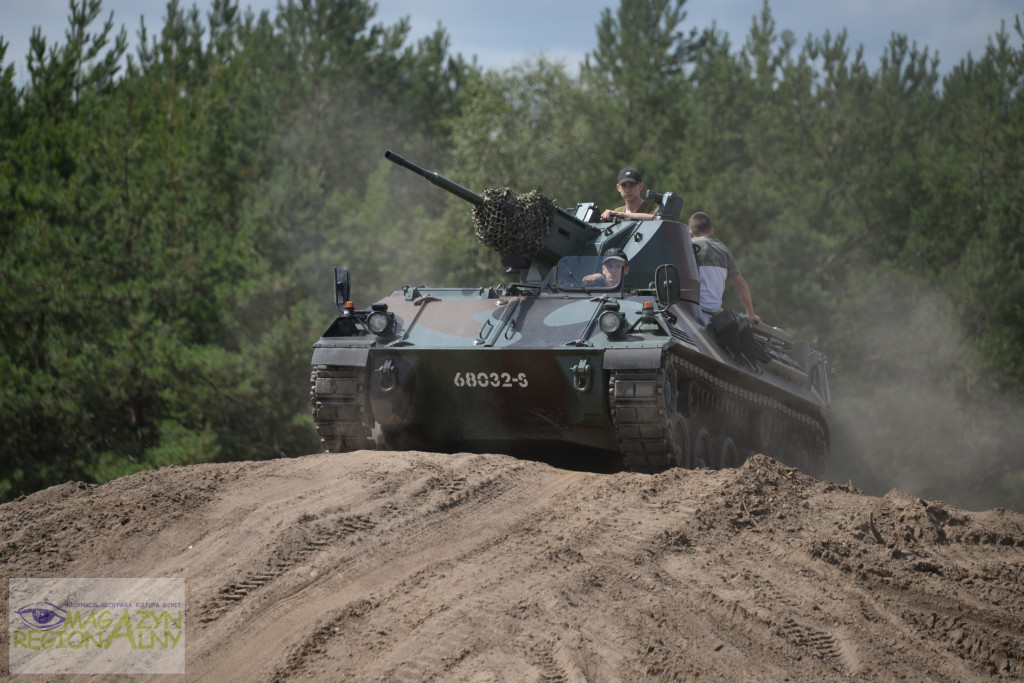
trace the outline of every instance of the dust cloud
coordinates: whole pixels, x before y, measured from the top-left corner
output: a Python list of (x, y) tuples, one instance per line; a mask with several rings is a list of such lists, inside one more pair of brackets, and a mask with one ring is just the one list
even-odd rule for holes
[(918, 496), (941, 499), (965, 508), (978, 510), (1004, 506), (1024, 511), (1024, 405), (981, 384), (986, 370), (968, 335), (961, 329), (953, 303), (946, 293), (927, 289), (905, 277), (894, 277), (868, 285), (868, 293), (841, 310), (834, 333), (842, 363), (837, 367), (833, 387), (833, 455), (828, 478), (840, 483), (850, 480), (876, 496), (894, 488)]

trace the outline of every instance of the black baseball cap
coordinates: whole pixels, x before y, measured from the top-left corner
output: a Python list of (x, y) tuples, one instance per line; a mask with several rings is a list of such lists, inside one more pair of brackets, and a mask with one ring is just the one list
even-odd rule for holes
[(640, 184), (642, 181), (641, 175), (638, 169), (631, 167), (623, 167), (618, 174), (617, 184), (621, 184), (625, 181)]
[(619, 248), (612, 248), (605, 252), (602, 258), (602, 263), (610, 258), (619, 258), (628, 263), (628, 258), (626, 254), (623, 249)]

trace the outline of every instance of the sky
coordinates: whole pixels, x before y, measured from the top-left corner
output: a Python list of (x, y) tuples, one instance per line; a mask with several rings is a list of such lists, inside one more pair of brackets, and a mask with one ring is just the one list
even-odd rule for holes
[[(376, 22), (391, 25), (406, 15), (411, 20), (410, 42), (433, 32), (440, 22), (451, 39), (451, 52), (470, 58), (475, 55), (483, 68), (503, 69), (541, 55), (565, 63), (573, 74), (586, 54), (596, 48), (596, 27), (604, 7), (618, 8), (618, 0), (378, 0)], [(821, 37), (827, 29), (834, 34), (846, 28), (850, 51), (863, 44), (867, 66), (873, 71), (892, 35), (899, 32), (940, 58), (939, 73), (946, 73), (969, 54), (977, 58), (983, 55), (989, 38), (997, 33), (1003, 20), (1015, 46), (1021, 46), (1013, 28), (1015, 15), (1024, 16), (1024, 4), (1017, 0), (849, 0), (840, 3), (824, 0), (769, 0), (778, 31), (791, 30), (798, 39), (797, 50), (807, 36)], [(39, 26), (49, 42), (62, 41), (69, 13), (67, 0), (0, 0), (0, 36), (10, 44), (3, 65), (15, 63), (17, 83), (24, 83), (29, 38), (34, 27)], [(744, 43), (754, 17), (760, 14), (763, 0), (687, 0), (685, 29), (710, 27), (712, 23), (731, 40), (734, 52)], [(130, 40), (134, 40), (143, 15), (150, 33), (162, 26), (167, 0), (104, 0), (101, 17), (105, 19), (113, 11), (115, 26), (125, 25)], [(241, 7), (274, 11), (279, 0), (240, 0)], [(181, 0), (181, 7), (199, 6), (203, 12), (210, 6), (210, 0)]]

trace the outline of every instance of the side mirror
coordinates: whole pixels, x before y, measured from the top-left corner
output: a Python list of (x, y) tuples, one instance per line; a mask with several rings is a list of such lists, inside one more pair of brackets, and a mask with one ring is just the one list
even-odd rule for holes
[(339, 311), (344, 310), (348, 301), (350, 300), (350, 273), (348, 267), (337, 267), (335, 270), (335, 293), (336, 305)]
[(677, 267), (673, 264), (663, 264), (656, 269), (655, 276), (655, 287), (658, 303), (663, 307), (667, 307), (679, 301), (681, 295), (681, 291), (679, 275)]

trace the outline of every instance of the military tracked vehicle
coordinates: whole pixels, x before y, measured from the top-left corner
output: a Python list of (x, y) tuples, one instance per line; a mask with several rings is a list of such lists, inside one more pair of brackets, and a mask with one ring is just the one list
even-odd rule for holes
[[(741, 316), (717, 317), (712, 326), (699, 308), (699, 277), (688, 229), (680, 220), (683, 199), (675, 193), (653, 194), (661, 207), (654, 220), (601, 222), (597, 205), (588, 202), (563, 210), (538, 192), (518, 196), (509, 189), (487, 190), (481, 195), (387, 151), (385, 157), (473, 205), (474, 227), (481, 242), (499, 254), (511, 282), (460, 288), (405, 286), (367, 308), (357, 310), (350, 300), (352, 283), (348, 268), (335, 268), (335, 298), (340, 314), (315, 344), (312, 358), (311, 407), (324, 452), (378, 449), (522, 453), (566, 451), (583, 458), (609, 455), (627, 469), (653, 473), (672, 467), (736, 467), (752, 453), (764, 453), (812, 473), (822, 473), (830, 447), (827, 358), (808, 344), (765, 324), (751, 325)], [(628, 269), (607, 258), (611, 253), (626, 258)]]

